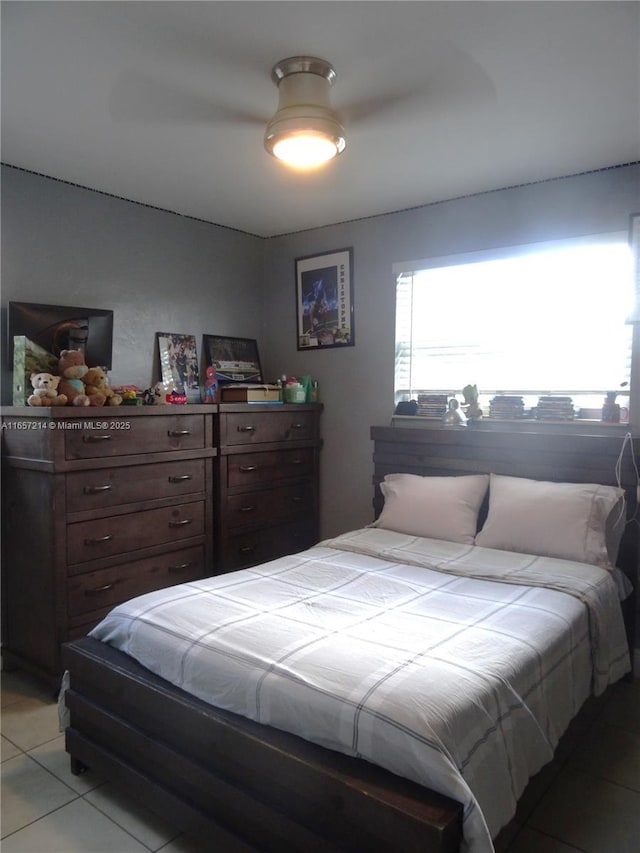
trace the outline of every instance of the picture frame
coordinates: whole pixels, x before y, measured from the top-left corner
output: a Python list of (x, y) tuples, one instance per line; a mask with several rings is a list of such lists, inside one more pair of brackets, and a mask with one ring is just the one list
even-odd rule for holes
[(190, 396), (194, 393), (199, 391), (199, 367), (196, 344), (196, 339), (195, 335), (166, 332), (156, 332), (156, 337), (160, 362), (160, 373), (162, 382), (165, 388), (173, 387), (177, 392)]
[(297, 258), (295, 262), (297, 327), (297, 350), (303, 350), (354, 346), (353, 259), (353, 248), (345, 248), (319, 254)]
[(218, 335), (204, 334), (203, 339), (203, 349), (207, 367), (214, 366), (218, 383), (222, 385), (227, 384), (263, 384), (263, 375), (259, 355), (257, 341), (253, 339)]

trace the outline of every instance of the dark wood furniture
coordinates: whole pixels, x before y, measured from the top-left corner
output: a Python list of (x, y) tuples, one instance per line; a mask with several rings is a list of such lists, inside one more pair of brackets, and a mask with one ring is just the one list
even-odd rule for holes
[[(125, 655), (87, 637), (65, 645), (63, 657), (71, 682), (67, 697), (71, 720), (65, 737), (75, 773), (89, 765), (186, 830), (207, 835), (211, 845), (229, 851), (319, 851), (454, 853), (461, 843), (461, 810), (460, 805), (371, 765), (320, 748), (296, 738), (207, 706), (143, 669)], [(373, 428), (377, 512), (381, 505), (377, 484), (385, 473), (396, 471), (436, 475), (488, 471), (538, 478), (615, 483), (615, 464), (622, 441), (608, 436), (542, 436), (498, 434), (484, 435), (461, 431)], [(629, 575), (636, 579), (638, 547), (635, 524), (628, 526), (620, 557)], [(627, 460), (623, 460), (622, 479), (633, 501), (629, 511), (634, 511), (636, 484)]]
[(319, 404), (270, 405), (266, 404), (221, 404), (219, 408), (217, 500), (216, 513), (217, 571), (230, 571), (263, 562), (310, 547), (319, 539), (318, 507), (320, 435), (319, 426), (321, 408)]
[(210, 406), (190, 406), (188, 411), (177, 407), (41, 408), (17, 407), (2, 409), (4, 515), (4, 610), (3, 667), (24, 666), (59, 686), (62, 669), (60, 643), (85, 634), (116, 604), (139, 594), (213, 573), (213, 460), (216, 454)]

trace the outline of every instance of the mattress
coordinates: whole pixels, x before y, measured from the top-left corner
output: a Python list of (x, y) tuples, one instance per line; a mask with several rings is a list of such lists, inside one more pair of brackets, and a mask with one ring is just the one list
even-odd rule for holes
[(324, 542), (304, 552), (244, 570), (145, 594), (115, 608), (91, 633), (93, 637), (118, 648), (164, 679), (213, 705), (297, 735), (331, 749), (362, 758), (464, 803), (464, 842), (470, 853), (493, 851), (492, 838), (511, 818), (528, 779), (550, 760), (560, 737), (590, 693), (598, 694), (629, 671), (629, 656), (617, 587), (611, 573), (595, 566), (404, 535), (367, 527)]

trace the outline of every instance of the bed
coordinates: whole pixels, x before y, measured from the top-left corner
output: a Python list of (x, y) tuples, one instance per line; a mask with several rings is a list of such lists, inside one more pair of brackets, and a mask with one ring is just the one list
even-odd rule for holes
[[(558, 444), (563, 461), (554, 480), (531, 478), (536, 437), (518, 436), (528, 461), (504, 465), (505, 445), (443, 430), (374, 430), (376, 523), (267, 564), (142, 596), (115, 609), (90, 635), (65, 646), (65, 700), (70, 717), (65, 734), (74, 772), (91, 766), (188, 830), (205, 834), (223, 850), (491, 851), (493, 838), (512, 816), (529, 779), (551, 759), (559, 739), (590, 695), (599, 694), (630, 671), (629, 634), (637, 556), (634, 469), (611, 436), (570, 437), (572, 477), (567, 470), (567, 445)], [(547, 439), (540, 451), (548, 462), (555, 441)]]

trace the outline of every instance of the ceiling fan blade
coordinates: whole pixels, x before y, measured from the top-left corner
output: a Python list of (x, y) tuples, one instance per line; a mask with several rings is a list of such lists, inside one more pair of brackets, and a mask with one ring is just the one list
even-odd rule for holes
[(391, 91), (382, 92), (377, 96), (344, 106), (340, 111), (348, 123), (364, 123), (382, 116), (391, 119), (394, 113), (406, 117), (407, 110), (413, 110), (418, 115), (441, 115), (459, 110), (486, 106), (495, 100), (496, 92), (494, 82), (477, 61), (464, 52), (451, 47), (446, 56), (433, 63), (431, 68), (422, 80), (408, 80), (405, 86)]
[(128, 70), (120, 72), (109, 96), (109, 112), (115, 121), (133, 121), (143, 123), (171, 123), (189, 125), (202, 124), (209, 125), (221, 122), (229, 122), (254, 124), (266, 124), (268, 117), (252, 113), (235, 106), (210, 99), (174, 82), (168, 83), (153, 78), (141, 72)]

